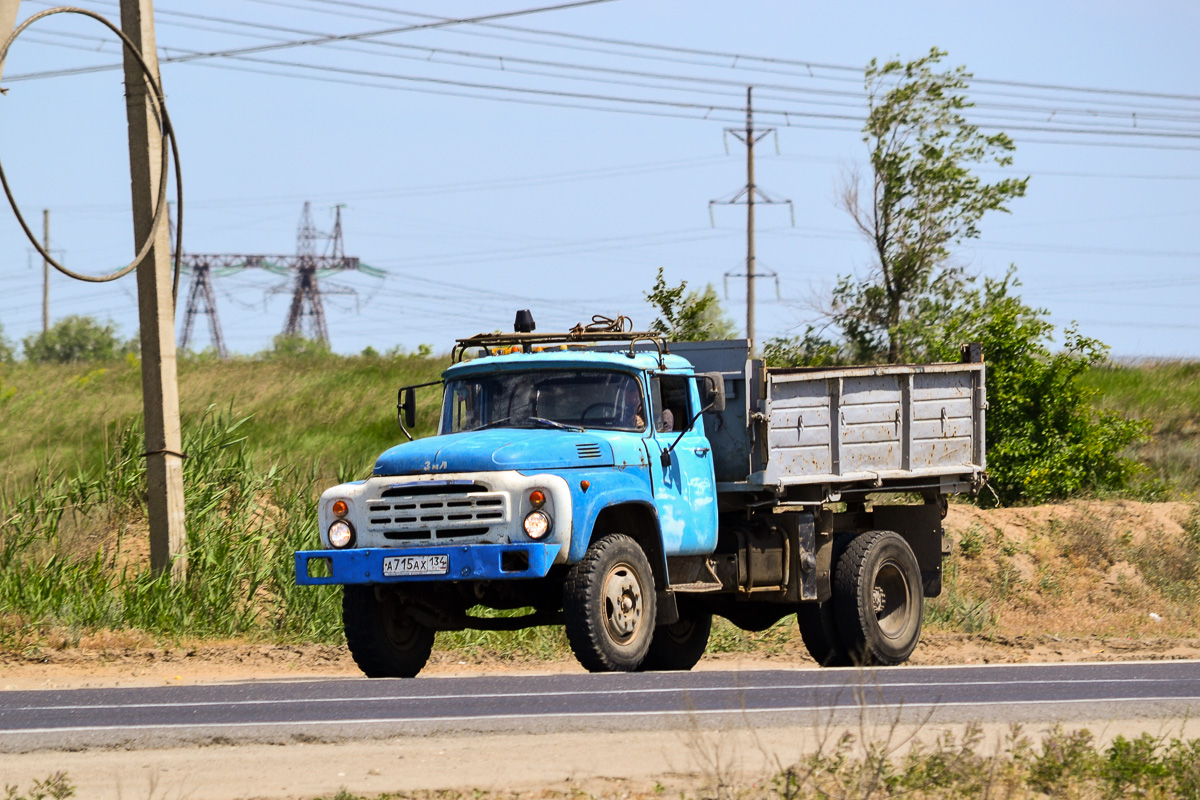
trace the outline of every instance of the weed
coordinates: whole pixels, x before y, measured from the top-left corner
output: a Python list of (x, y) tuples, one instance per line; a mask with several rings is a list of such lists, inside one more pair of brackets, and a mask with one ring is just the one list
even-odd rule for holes
[(972, 523), (968, 528), (961, 536), (958, 545), (958, 551), (965, 559), (974, 559), (983, 553), (984, 547), (984, 533), (982, 527), (977, 523)]
[(942, 595), (925, 602), (924, 626), (945, 630), (964, 633), (978, 633), (992, 626), (995, 621), (990, 609), (989, 601), (985, 598), (981, 599), (968, 596), (961, 589), (959, 583), (959, 567), (956, 554), (944, 566), (944, 583)]
[(1067, 732), (1059, 725), (1055, 725), (1044, 737), (1041, 752), (1035, 756), (1029, 767), (1028, 783), (1034, 790), (1054, 796), (1064, 793), (1068, 782), (1091, 778), (1098, 770), (1100, 761), (1092, 734), (1087, 729)]
[(707, 652), (716, 653), (746, 653), (751, 652), (773, 654), (782, 653), (789, 643), (795, 640), (798, 635), (794, 614), (789, 614), (764, 631), (744, 631), (721, 617), (714, 617)]
[(65, 772), (59, 771), (42, 780), (35, 780), (29, 790), (23, 794), (17, 785), (6, 785), (5, 790), (4, 800), (64, 800), (75, 795), (76, 788), (69, 780)]

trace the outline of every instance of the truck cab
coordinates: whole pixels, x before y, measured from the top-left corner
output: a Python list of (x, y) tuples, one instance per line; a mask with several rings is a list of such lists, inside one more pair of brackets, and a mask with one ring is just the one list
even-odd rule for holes
[[(516, 624), (558, 619), (565, 573), (582, 561), (597, 537), (613, 537), (640, 556), (602, 578), (606, 619), (598, 626), (610, 645), (632, 644), (632, 658), (618, 646), (584, 656), (590, 666), (613, 670), (643, 659), (655, 623), (674, 620), (668, 603), (657, 604), (657, 594), (667, 595), (667, 558), (711, 553), (716, 546), (718, 522), (716, 487), (711, 446), (699, 421), (704, 399), (722, 390), (696, 374), (688, 360), (662, 352), (599, 352), (575, 349), (533, 352), (521, 350), (455, 363), (444, 374), (442, 412), (437, 435), (398, 445), (379, 455), (370, 478), (333, 487), (323, 493), (317, 509), (321, 550), (296, 554), (300, 582), (344, 584), (348, 644), (368, 674), (395, 674), (413, 670), (434, 630), (486, 622), (465, 616), (471, 605), (535, 609)], [(369, 620), (398, 615), (409, 619), (408, 628), (424, 628), (413, 659), (359, 657), (361, 652), (387, 651), (385, 627)]]

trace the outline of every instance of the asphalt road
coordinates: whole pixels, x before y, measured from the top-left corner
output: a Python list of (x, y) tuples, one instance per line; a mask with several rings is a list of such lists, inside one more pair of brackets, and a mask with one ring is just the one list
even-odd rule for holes
[(20, 752), (46, 748), (155, 747), (238, 741), (314, 741), (475, 732), (539, 733), (558, 731), (644, 730), (756, 725), (813, 725), (868, 715), (912, 722), (1038, 722), (1089, 719), (1181, 718), (1200, 714), (1200, 661), (880, 669), (712, 671), (670, 673), (434, 678), (403, 680), (337, 679), (139, 688), (0, 692), (0, 752)]

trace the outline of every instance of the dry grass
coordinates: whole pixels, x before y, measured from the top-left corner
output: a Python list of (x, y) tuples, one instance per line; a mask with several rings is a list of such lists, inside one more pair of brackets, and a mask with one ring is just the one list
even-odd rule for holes
[(1196, 636), (1200, 623), (1200, 512), (1190, 504), (1123, 501), (1079, 501), (1072, 504), (986, 511), (963, 505), (952, 506), (945, 526), (958, 545), (947, 566), (951, 577), (943, 604), (956, 596), (963, 605), (986, 603), (987, 623), (980, 628), (1010, 636), (1038, 634), (1120, 636)]

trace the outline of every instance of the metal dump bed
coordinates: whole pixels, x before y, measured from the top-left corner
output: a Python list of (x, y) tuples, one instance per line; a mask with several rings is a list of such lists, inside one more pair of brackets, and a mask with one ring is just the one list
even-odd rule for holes
[(800, 486), (829, 487), (821, 495), (831, 494), (848, 485), (894, 491), (934, 487), (944, 491), (964, 491), (977, 483), (985, 467), (985, 368), (983, 362), (837, 368), (767, 369), (760, 360), (750, 361), (745, 340), (727, 342), (672, 343), (671, 351), (689, 359), (699, 372), (719, 371), (725, 376), (727, 407), (721, 415), (705, 415), (706, 433), (714, 448), (716, 476), (721, 489)]

